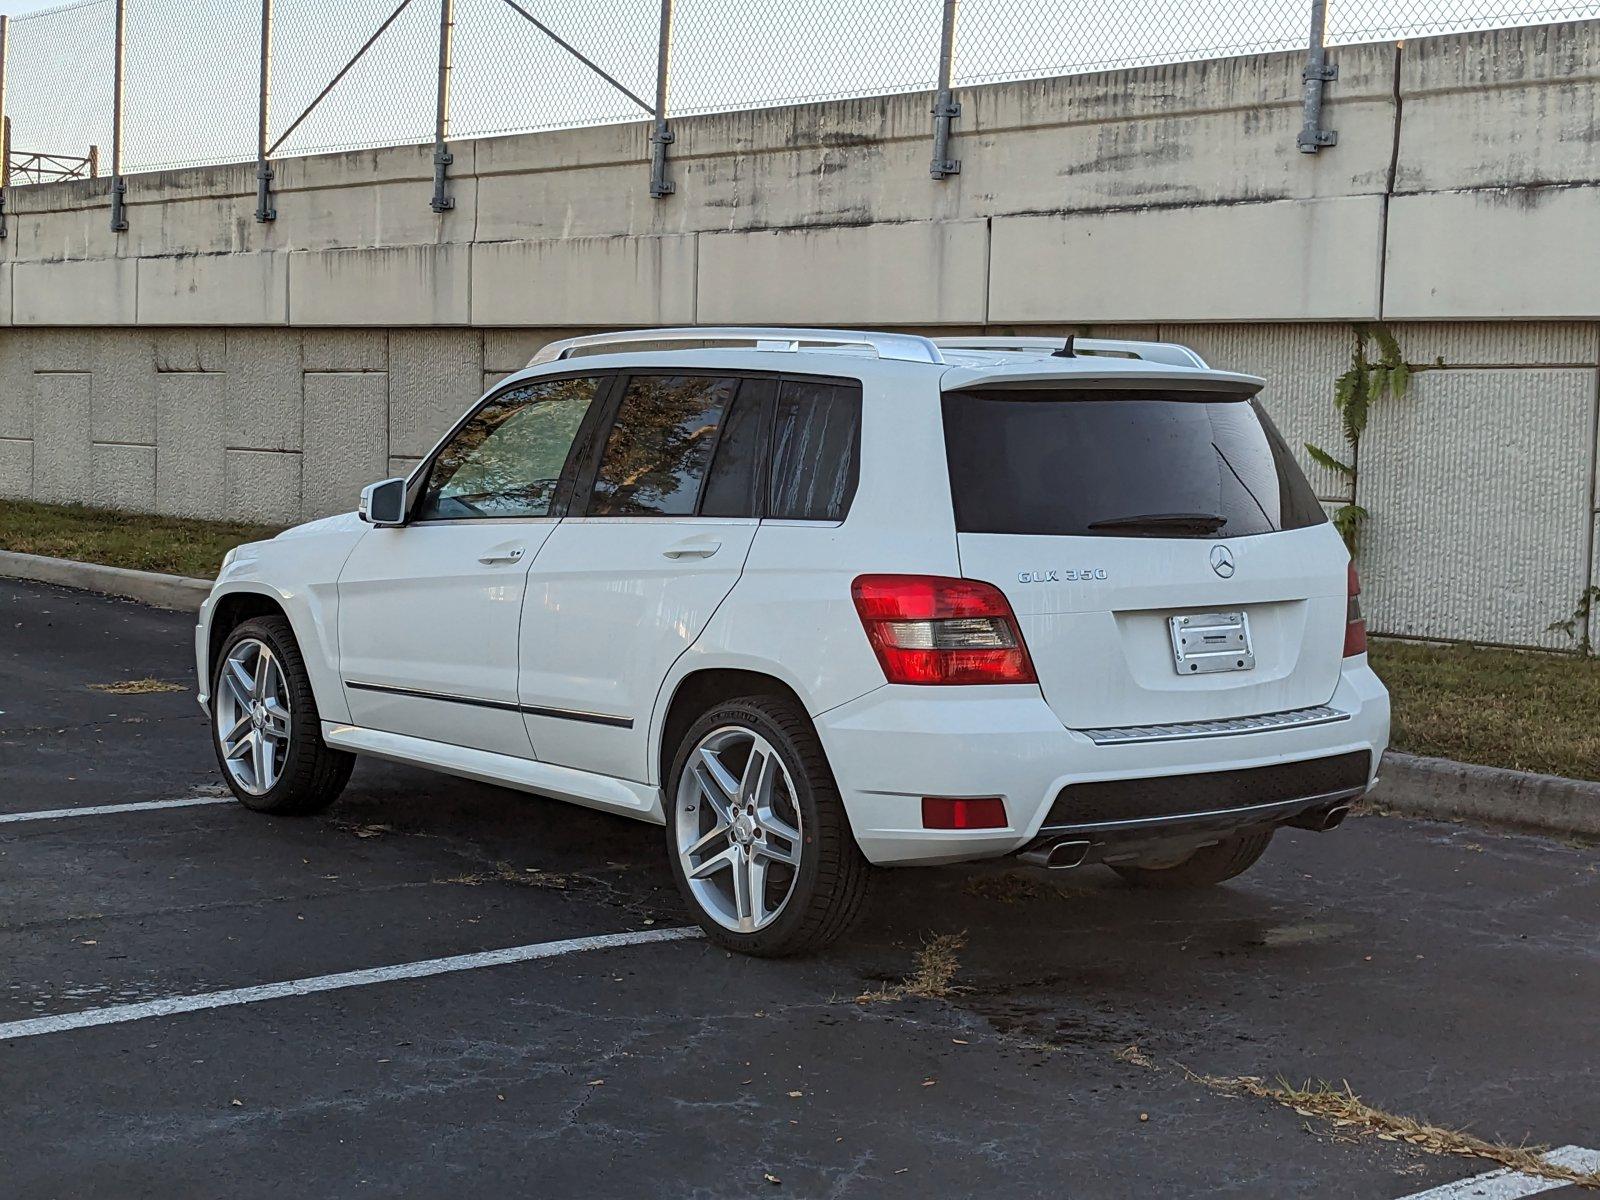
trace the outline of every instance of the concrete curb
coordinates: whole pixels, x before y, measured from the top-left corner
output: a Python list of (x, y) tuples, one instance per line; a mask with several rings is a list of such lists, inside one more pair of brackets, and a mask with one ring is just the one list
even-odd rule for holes
[(1472, 820), (1555, 833), (1600, 837), (1600, 783), (1496, 768), (1389, 751), (1382, 761), (1379, 786), (1369, 795), (1369, 801), (1401, 814)]
[(211, 589), (213, 581), (9, 551), (0, 551), (0, 577), (37, 581), (133, 599), (155, 607), (187, 611), (196, 611)]

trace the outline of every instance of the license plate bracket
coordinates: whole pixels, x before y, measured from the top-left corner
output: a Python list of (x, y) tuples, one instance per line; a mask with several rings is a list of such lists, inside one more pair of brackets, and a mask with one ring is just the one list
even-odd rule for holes
[(1247, 613), (1242, 611), (1177, 614), (1168, 619), (1175, 670), (1181, 675), (1191, 675), (1250, 670), (1255, 666)]

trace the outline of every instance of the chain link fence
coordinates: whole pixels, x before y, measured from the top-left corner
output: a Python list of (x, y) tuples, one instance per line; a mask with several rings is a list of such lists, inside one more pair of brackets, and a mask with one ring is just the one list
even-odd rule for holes
[[(259, 161), (330, 151), (434, 141), (445, 160), (447, 139), (653, 119), (658, 168), (671, 137), (667, 117), (917, 91), (937, 92), (936, 108), (954, 114), (950, 90), (964, 86), (1276, 51), (1307, 51), (1320, 13), (1327, 46), (1600, 17), (1600, 0), (1544, 4), (1520, 0), (1082, 0), (767, 0), (338, 0), (84, 0), (0, 21), (0, 110), (11, 130), (3, 160), (12, 186), (56, 178), (128, 173), (202, 164)], [(658, 169), (651, 191), (665, 195), (672, 189)], [(438, 187), (434, 206), (450, 206)]]

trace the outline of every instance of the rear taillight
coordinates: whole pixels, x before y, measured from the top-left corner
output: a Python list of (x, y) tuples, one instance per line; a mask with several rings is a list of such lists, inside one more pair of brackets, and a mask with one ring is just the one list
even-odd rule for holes
[(1361, 587), (1358, 573), (1352, 561), (1348, 568), (1347, 613), (1343, 654), (1346, 658), (1367, 653), (1367, 632), (1359, 601)]
[(1009, 603), (998, 587), (980, 581), (916, 575), (862, 575), (854, 581), (851, 595), (888, 682), (925, 685), (1036, 683), (1037, 678)]
[(923, 827), (929, 829), (944, 829), (953, 830), (1006, 828), (1007, 820), (1003, 798), (997, 797), (963, 798), (959, 797), (923, 797), (921, 802)]

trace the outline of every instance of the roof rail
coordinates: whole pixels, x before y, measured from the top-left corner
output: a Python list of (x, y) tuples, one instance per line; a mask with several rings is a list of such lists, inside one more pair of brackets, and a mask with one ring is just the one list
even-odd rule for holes
[(671, 342), (726, 342), (752, 344), (756, 350), (794, 352), (805, 346), (852, 347), (872, 350), (879, 359), (937, 364), (945, 362), (935, 342), (919, 335), (864, 331), (779, 327), (695, 327), (691, 326), (606, 332), (555, 341), (540, 349), (529, 362), (529, 367), (567, 359), (579, 351), (636, 344)]
[[(1080, 355), (1128, 357), (1162, 364), (1208, 370), (1210, 365), (1194, 351), (1180, 344), (1144, 341), (1075, 337), (1073, 341), (1075, 352)], [(1007, 337), (1001, 336), (951, 337), (934, 339), (936, 345), (943, 349), (962, 349), (1007, 352), (1051, 352), (1061, 349), (1067, 339), (1063, 336), (1054, 337), (1024, 336)]]

